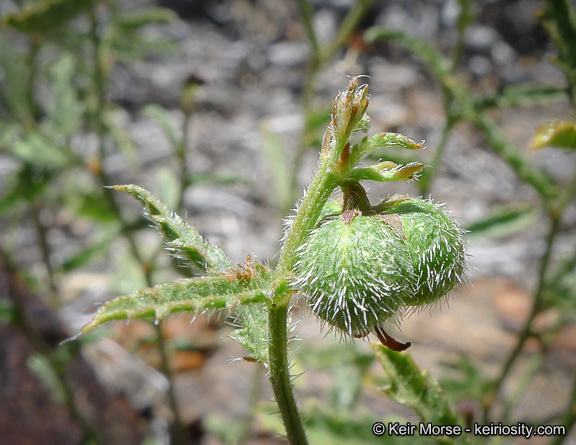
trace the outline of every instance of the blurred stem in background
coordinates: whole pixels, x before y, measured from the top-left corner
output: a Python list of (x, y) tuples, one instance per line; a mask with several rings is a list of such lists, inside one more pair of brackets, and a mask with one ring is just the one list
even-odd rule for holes
[(67, 362), (63, 361), (56, 352), (37, 331), (26, 315), (27, 311), (25, 306), (27, 302), (25, 282), (14, 262), (6, 251), (0, 245), (0, 267), (7, 271), (8, 292), (12, 302), (12, 318), (11, 323), (19, 328), (35, 350), (46, 359), (58, 380), (59, 390), (63, 397), (63, 401), (69, 412), (70, 416), (80, 429), (83, 436), (81, 443), (88, 445), (99, 445), (103, 443), (99, 433), (91, 424), (77, 404), (74, 391), (66, 375)]
[(374, 0), (357, 0), (352, 7), (342, 22), (333, 40), (324, 47), (320, 43), (314, 27), (314, 11), (312, 3), (308, 0), (297, 0), (301, 18), (309, 41), (311, 54), (309, 61), (308, 71), (301, 98), (301, 105), (304, 123), (295, 157), (291, 169), (289, 184), (289, 199), (285, 200), (286, 204), (280, 210), (284, 216), (301, 195), (297, 182), (297, 176), (301, 168), (304, 156), (310, 145), (310, 140), (314, 140), (318, 127), (315, 122), (317, 113), (313, 106), (314, 92), (318, 74), (337, 54), (346, 44), (362, 19), (368, 11)]
[[(94, 66), (93, 77), (96, 96), (95, 125), (98, 138), (98, 148), (100, 168), (98, 170), (98, 178), (104, 190), (104, 194), (119, 223), (125, 228), (122, 233), (129, 244), (132, 254), (140, 265), (148, 288), (155, 284), (152, 278), (154, 263), (150, 260), (145, 260), (140, 253), (132, 231), (127, 230), (127, 224), (124, 220), (120, 209), (114, 198), (112, 189), (109, 188), (112, 184), (105, 170), (105, 144), (106, 128), (103, 116), (106, 103), (105, 93), (107, 78), (103, 65), (103, 55), (101, 49), (101, 40), (99, 34), (99, 25), (96, 6), (89, 9), (90, 26), (90, 35), (93, 47), (94, 57)], [(174, 380), (170, 367), (170, 361), (162, 328), (159, 324), (154, 322), (153, 326), (156, 334), (157, 344), (161, 360), (161, 370), (168, 380), (168, 388), (167, 392), (169, 404), (173, 417), (171, 424), (171, 437), (175, 445), (185, 445), (188, 440), (188, 433), (183, 423), (175, 390)], [(185, 143), (180, 150), (184, 172), (186, 174), (185, 159)], [(181, 197), (178, 202), (183, 202)]]

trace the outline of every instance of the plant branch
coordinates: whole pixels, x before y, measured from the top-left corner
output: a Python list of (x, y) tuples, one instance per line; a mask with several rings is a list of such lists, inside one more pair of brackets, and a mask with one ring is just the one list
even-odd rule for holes
[(304, 445), (308, 443), (302, 420), (299, 414), (293, 392), (288, 357), (288, 305), (284, 304), (280, 305), (273, 304), (269, 310), (269, 375), (275, 396), (285, 427), (288, 439), (291, 445)]
[(552, 217), (548, 235), (546, 241), (546, 250), (541, 260), (537, 288), (535, 294), (531, 311), (522, 330), (517, 337), (517, 342), (515, 346), (511, 351), (504, 365), (500, 374), (496, 380), (488, 399), (489, 401), (484, 410), (484, 422), (488, 421), (491, 408), (497, 399), (503, 384), (516, 361), (520, 355), (527, 340), (533, 336), (532, 326), (536, 317), (542, 309), (546, 278), (547, 271), (549, 266), (554, 243), (559, 231), (560, 223), (560, 219), (556, 217)]

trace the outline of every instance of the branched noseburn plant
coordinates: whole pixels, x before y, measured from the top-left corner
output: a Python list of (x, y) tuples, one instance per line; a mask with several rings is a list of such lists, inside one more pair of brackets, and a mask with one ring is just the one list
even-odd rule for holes
[[(463, 279), (465, 268), (464, 244), (458, 226), (437, 206), (428, 201), (406, 196), (394, 196), (372, 207), (359, 181), (399, 181), (413, 179), (425, 166), (415, 163), (402, 166), (387, 161), (366, 167), (358, 167), (359, 162), (374, 150), (385, 147), (419, 149), (423, 146), (400, 134), (384, 133), (367, 136), (371, 121), (366, 113), (368, 104), (367, 85), (360, 86), (354, 76), (346, 89), (335, 98), (331, 122), (324, 136), (318, 171), (295, 213), (288, 221), (277, 268), (273, 269), (249, 257), (246, 262), (234, 267), (222, 250), (205, 242), (197, 232), (145, 190), (134, 185), (115, 186), (114, 189), (128, 192), (144, 205), (146, 215), (160, 232), (172, 254), (188, 262), (202, 272), (200, 276), (141, 290), (127, 296), (115, 298), (104, 305), (81, 331), (86, 332), (108, 321), (151, 317), (158, 321), (173, 313), (227, 311), (233, 313), (242, 326), (231, 335), (249, 351), (252, 359), (262, 363), (267, 369), (290, 444), (308, 443), (293, 393), (288, 358), (289, 322), (292, 295), (299, 292), (304, 295), (312, 311), (323, 322), (351, 337), (365, 337), (372, 331), (389, 350), (402, 351), (411, 345), (397, 342), (384, 331), (383, 323), (398, 321), (404, 312), (439, 301)], [(339, 204), (328, 200), (336, 188), (342, 189), (343, 199)]]

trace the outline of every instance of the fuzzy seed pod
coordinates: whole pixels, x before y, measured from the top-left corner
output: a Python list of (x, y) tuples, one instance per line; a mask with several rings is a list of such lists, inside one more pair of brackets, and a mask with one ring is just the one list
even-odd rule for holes
[(461, 229), (441, 208), (430, 201), (402, 196), (395, 196), (384, 202), (385, 210), (379, 217), (395, 218), (399, 223), (397, 226), (401, 231), (408, 244), (408, 249), (412, 258), (413, 269), (415, 276), (415, 292), (413, 298), (408, 301), (408, 305), (417, 307), (431, 304), (440, 300), (465, 279), (465, 265), (466, 253)]
[(322, 320), (352, 336), (362, 337), (388, 319), (395, 320), (414, 293), (415, 278), (412, 272), (412, 260), (407, 248), (407, 242), (393, 230), (387, 222), (374, 216), (363, 216), (359, 210), (348, 210), (339, 215), (329, 216), (335, 206), (332, 202), (328, 212), (323, 212), (325, 216), (298, 251), (299, 259), (296, 266), (297, 281), (293, 284), (303, 292), (312, 311)]

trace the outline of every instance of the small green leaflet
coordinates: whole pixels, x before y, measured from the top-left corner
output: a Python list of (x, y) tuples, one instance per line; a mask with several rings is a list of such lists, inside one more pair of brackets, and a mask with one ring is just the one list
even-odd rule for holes
[(548, 122), (538, 127), (529, 148), (532, 150), (538, 150), (548, 146), (576, 150), (576, 123), (565, 121), (551, 121), (553, 122)]

